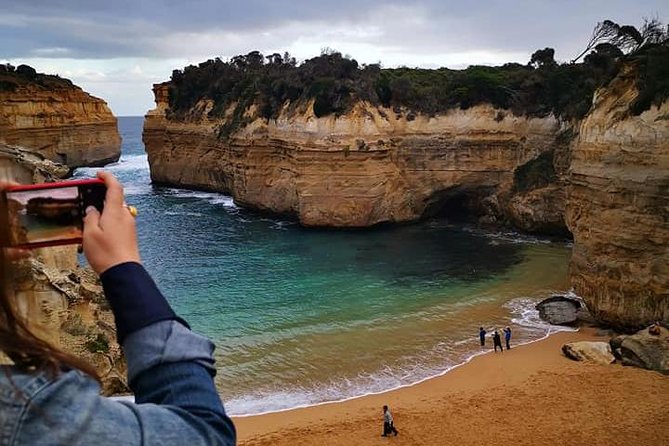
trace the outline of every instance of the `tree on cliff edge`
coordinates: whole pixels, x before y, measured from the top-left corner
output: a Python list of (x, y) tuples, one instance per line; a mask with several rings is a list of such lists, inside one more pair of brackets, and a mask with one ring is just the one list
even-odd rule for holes
[(644, 19), (644, 23), (640, 31), (635, 27), (631, 25), (620, 25), (610, 20), (605, 20), (597, 24), (585, 49), (571, 61), (572, 64), (577, 62), (583, 56), (603, 44), (611, 45), (617, 48), (624, 54), (630, 54), (638, 51), (645, 46), (653, 44), (665, 45), (669, 40), (669, 28), (664, 26), (656, 17), (651, 19)]

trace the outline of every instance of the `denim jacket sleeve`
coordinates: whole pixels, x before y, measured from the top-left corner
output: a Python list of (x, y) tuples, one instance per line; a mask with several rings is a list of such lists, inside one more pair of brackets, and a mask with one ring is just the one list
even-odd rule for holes
[[(234, 445), (237, 440), (234, 425), (226, 414), (212, 379), (215, 373), (213, 355), (214, 346), (209, 340), (192, 332), (178, 319), (139, 263), (116, 269), (116, 274), (122, 274), (123, 299), (143, 299), (148, 288), (148, 300), (125, 307), (114, 304), (114, 290), (105, 289), (117, 319), (123, 324), (121, 336), (128, 364), (129, 385), (135, 394), (135, 403), (100, 397), (97, 383), (77, 370), (70, 370), (53, 379), (42, 373), (31, 375), (13, 371), (8, 385), (0, 378), (0, 396), (3, 418), (0, 423), (0, 445), (122, 444), (127, 445)], [(124, 308), (131, 308), (134, 314), (123, 314)], [(136, 315), (143, 312), (142, 318)]]

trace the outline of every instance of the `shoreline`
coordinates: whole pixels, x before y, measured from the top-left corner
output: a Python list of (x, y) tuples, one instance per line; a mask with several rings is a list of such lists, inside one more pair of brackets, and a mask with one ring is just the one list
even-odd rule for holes
[[(606, 366), (574, 362), (564, 357), (559, 349), (563, 343), (581, 340), (609, 340), (592, 327), (576, 331), (561, 331), (498, 354), (476, 354), (468, 361), (441, 374), (412, 385), (371, 395), (360, 396), (339, 402), (332, 402), (262, 414), (234, 417), (240, 444), (258, 445), (305, 444), (379, 444), (383, 441), (396, 441), (407, 444), (444, 444), (439, 440), (446, 429), (451, 437), (459, 437), (462, 444), (480, 444), (497, 441), (502, 437), (517, 444), (581, 444), (585, 442), (605, 445), (653, 444), (637, 441), (657, 433), (669, 436), (669, 416), (662, 396), (669, 394), (669, 379), (657, 373), (615, 364)], [(573, 437), (573, 442), (557, 440), (549, 435), (555, 429), (579, 418), (593, 426), (588, 429), (600, 437)], [(389, 404), (401, 435), (393, 440), (380, 438), (381, 406)], [(625, 414), (629, 435), (614, 429), (607, 434), (612, 410)], [(560, 422), (550, 419), (528, 424), (528, 417), (546, 417), (546, 407)], [(491, 414), (501, 419), (491, 421), (496, 426), (506, 418), (501, 432), (489, 429)], [(655, 427), (649, 432), (641, 433), (633, 426), (648, 423)], [(602, 386), (612, 386), (611, 391), (602, 393)], [(612, 400), (603, 409), (598, 407), (605, 400)], [(547, 407), (537, 403), (546, 400)], [(628, 412), (642, 406), (646, 409)], [(535, 438), (548, 435), (541, 441)]]
[[(438, 379), (459, 368), (465, 366), (478, 357), (493, 353), (495, 352), (487, 347), (486, 350), (473, 353), (462, 362), (449, 367), (442, 371), (433, 375), (418, 379), (417, 381), (406, 384), (401, 384), (395, 387), (378, 391), (373, 391), (336, 400), (324, 401), (316, 403), (300, 405), (293, 407), (262, 412), (254, 413), (229, 415), (235, 419), (241, 419), (266, 415), (277, 414), (303, 409), (315, 408), (327, 405), (344, 403), (355, 400), (368, 397), (381, 395), (412, 387), (434, 379)], [(559, 333), (575, 333), (580, 331), (580, 328), (571, 329), (565, 326), (564, 329), (549, 330), (545, 335), (539, 338), (516, 344), (514, 344), (514, 348), (518, 348), (536, 343), (541, 342)]]

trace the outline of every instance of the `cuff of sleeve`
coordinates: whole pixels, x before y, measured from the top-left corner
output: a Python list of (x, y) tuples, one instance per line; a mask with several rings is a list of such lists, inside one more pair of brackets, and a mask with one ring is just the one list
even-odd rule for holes
[(109, 302), (115, 317), (118, 341), (121, 345), (128, 335), (142, 328), (159, 321), (172, 320), (180, 320), (184, 325), (189, 326), (178, 318), (144, 267), (137, 262), (126, 262), (108, 269), (100, 276), (106, 298)]
[(128, 367), (128, 380), (131, 386), (135, 378), (143, 372), (161, 364), (187, 361), (196, 363), (204, 367), (212, 377), (216, 372), (214, 364), (213, 354), (215, 347), (210, 340), (191, 331), (179, 322), (175, 321), (160, 321), (128, 335), (123, 345)]

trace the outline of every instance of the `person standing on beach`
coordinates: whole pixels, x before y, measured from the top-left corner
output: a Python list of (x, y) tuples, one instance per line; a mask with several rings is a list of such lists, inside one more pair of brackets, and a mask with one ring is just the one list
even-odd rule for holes
[(480, 340), (480, 344), (481, 346), (485, 346), (485, 335), (487, 334), (486, 329), (485, 331), (483, 327), (480, 327), (479, 334)]
[(399, 435), (397, 429), (394, 427), (392, 415), (387, 405), (384, 405), (383, 408), (384, 417), (383, 432), (382, 436), (387, 436), (393, 432), (395, 436)]
[(500, 335), (496, 329), (493, 334), (493, 339), (494, 349), (496, 353), (498, 346), (500, 350), (502, 352), (503, 352), (503, 348), (502, 346), (501, 339)]
[(511, 349), (510, 348), (511, 331), (510, 327), (507, 326), (504, 330), (506, 346), (507, 350)]

